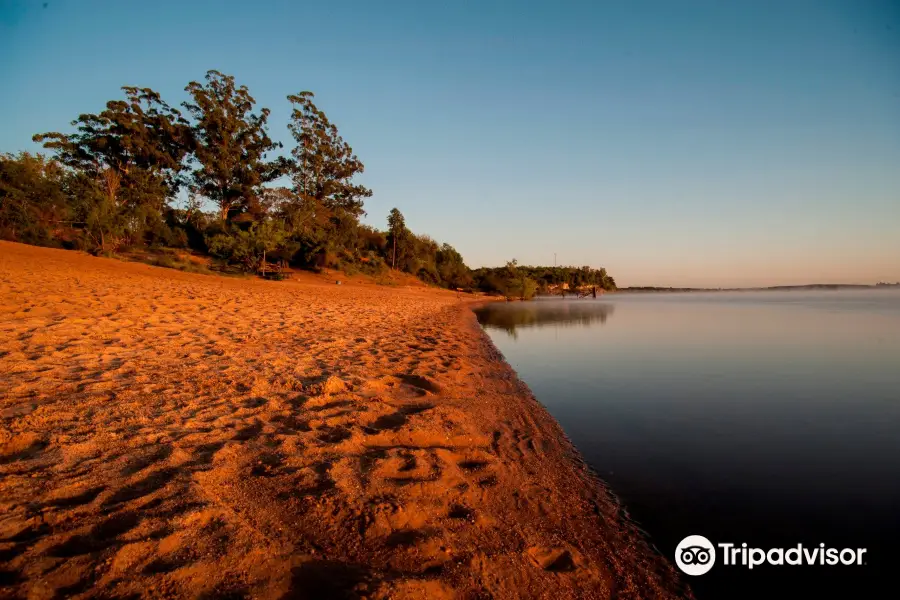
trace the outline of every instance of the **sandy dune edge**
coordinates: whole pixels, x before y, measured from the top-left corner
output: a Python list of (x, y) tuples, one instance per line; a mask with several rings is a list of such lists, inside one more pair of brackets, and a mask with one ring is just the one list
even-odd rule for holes
[(556, 424), (518, 379), (480, 329), (467, 305), (448, 292), (356, 285), (326, 285), (313, 278), (297, 282), (249, 281), (189, 274), (79, 254), (0, 242), (0, 594), (14, 597), (503, 598), (677, 598), (677, 582), (669, 565), (649, 552), (612, 497), (589, 473)]

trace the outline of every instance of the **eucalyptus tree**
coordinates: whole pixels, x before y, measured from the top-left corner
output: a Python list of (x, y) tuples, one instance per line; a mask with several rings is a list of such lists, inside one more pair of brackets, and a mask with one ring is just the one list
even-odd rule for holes
[(277, 179), (282, 173), (283, 161), (277, 159), (270, 161), (266, 159), (267, 154), (281, 147), (280, 143), (275, 142), (268, 136), (267, 123), (270, 112), (266, 107), (253, 112), (256, 102), (245, 85), (237, 86), (234, 77), (212, 70), (207, 72), (204, 83), (192, 82), (185, 88), (193, 100), (182, 104), (193, 119), (192, 131), (194, 168), (190, 178), (191, 191), (210, 200), (217, 206), (220, 219), (225, 223), (238, 214), (257, 210), (265, 184)]
[(388, 230), (387, 241), (388, 245), (391, 249), (391, 268), (396, 269), (398, 253), (398, 246), (401, 252), (410, 232), (406, 227), (404, 217), (398, 208), (393, 208), (390, 212), (388, 218)]
[(135, 205), (150, 203), (158, 207), (176, 192), (181, 183), (180, 175), (184, 168), (184, 160), (191, 147), (190, 127), (179, 111), (171, 107), (153, 89), (124, 86), (125, 99), (108, 101), (105, 110), (97, 114), (83, 114), (71, 123), (77, 131), (67, 134), (56, 132), (37, 134), (33, 139), (55, 153), (60, 162), (76, 170), (92, 176), (100, 183), (110, 201), (117, 204), (123, 202)]
[(82, 114), (70, 124), (76, 129), (71, 133), (52, 132), (35, 135), (33, 139), (54, 153), (58, 161), (76, 172), (83, 186), (94, 186), (99, 193), (91, 193), (86, 187), (84, 198), (88, 201), (87, 212), (94, 216), (86, 220), (95, 223), (102, 247), (107, 248), (106, 232), (121, 231), (111, 239), (114, 246), (129, 235), (133, 238), (139, 235), (148, 220), (159, 221), (161, 212), (169, 198), (176, 194), (182, 182), (185, 159), (193, 144), (190, 127), (179, 111), (171, 107), (153, 89), (124, 86), (125, 100), (111, 100), (100, 114)]
[(291, 172), (294, 190), (300, 198), (313, 201), (333, 214), (346, 214), (357, 218), (363, 214), (364, 199), (372, 195), (371, 190), (353, 181), (354, 177), (364, 172), (364, 165), (354, 153), (352, 148), (340, 135), (337, 128), (313, 102), (314, 93), (306, 91), (287, 97), (293, 106), (289, 129), (296, 143), (296, 147), (292, 151), (293, 162)]

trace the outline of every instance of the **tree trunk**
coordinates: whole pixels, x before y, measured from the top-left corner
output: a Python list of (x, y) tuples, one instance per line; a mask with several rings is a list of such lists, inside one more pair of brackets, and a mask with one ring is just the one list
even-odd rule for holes
[(261, 269), (263, 277), (265, 277), (266, 271), (266, 252), (264, 248), (263, 252)]
[(395, 266), (396, 260), (396, 243), (397, 245), (396, 235), (394, 235), (393, 238), (393, 243), (392, 264), (392, 270), (396, 270)]
[(103, 184), (112, 208), (113, 209), (117, 208), (117, 193), (121, 183), (121, 176), (109, 166), (101, 174)]

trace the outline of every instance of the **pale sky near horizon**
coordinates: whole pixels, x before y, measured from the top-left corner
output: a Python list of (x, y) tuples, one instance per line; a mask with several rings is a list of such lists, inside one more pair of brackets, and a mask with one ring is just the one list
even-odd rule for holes
[(525, 264), (565, 264), (605, 266), (621, 285), (738, 286), (900, 280), (900, 2), (893, 0), (495, 2), (311, 2), (155, 1), (151, 3), (67, 0), (0, 0), (0, 153), (39, 149), (30, 139), (36, 132), (63, 131), (80, 112), (99, 112), (124, 84), (153, 87), (173, 106), (185, 99), (184, 86), (214, 68), (235, 76), (271, 114), (271, 137), (289, 143), (287, 95), (308, 89), (367, 166), (362, 181), (373, 189), (365, 221), (384, 229), (388, 210), (397, 205), (413, 230), (455, 245), (471, 267), (500, 265), (512, 257)]

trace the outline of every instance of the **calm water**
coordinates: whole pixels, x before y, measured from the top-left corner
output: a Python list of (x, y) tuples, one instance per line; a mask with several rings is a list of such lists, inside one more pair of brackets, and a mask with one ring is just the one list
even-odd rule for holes
[[(593, 468), (611, 485), (661, 553), (673, 560), (676, 543), (689, 534), (701, 534), (712, 540), (766, 548), (803, 545), (867, 548), (867, 566), (809, 566), (715, 567), (706, 575), (686, 578), (699, 598), (768, 597), (857, 597), (900, 560), (900, 291), (858, 291), (608, 295), (600, 299), (540, 300), (529, 303), (496, 303), (479, 310), (479, 319), (504, 356), (558, 421)], [(806, 593), (787, 594), (799, 584)]]

